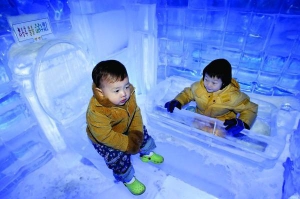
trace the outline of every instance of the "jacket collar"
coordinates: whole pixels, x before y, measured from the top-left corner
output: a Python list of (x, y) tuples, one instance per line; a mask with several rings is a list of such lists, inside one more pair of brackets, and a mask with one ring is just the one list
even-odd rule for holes
[(239, 84), (236, 80), (232, 78), (231, 81), (231, 83), (221, 90), (214, 92), (214, 95), (218, 95), (223, 93), (225, 92), (239, 90), (240, 88)]

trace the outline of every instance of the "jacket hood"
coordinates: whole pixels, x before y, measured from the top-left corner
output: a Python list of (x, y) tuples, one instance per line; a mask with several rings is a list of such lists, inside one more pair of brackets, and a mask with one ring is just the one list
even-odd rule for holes
[[(231, 84), (232, 86), (238, 88), (236, 89), (240, 89), (240, 86), (238, 82), (233, 78), (231, 80)], [(225, 86), (225, 88), (226, 88), (226, 87)]]

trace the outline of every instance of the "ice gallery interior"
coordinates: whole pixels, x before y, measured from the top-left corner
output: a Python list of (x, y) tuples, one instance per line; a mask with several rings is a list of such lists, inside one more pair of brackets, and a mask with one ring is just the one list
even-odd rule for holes
[[(134, 198), (161, 199), (165, 198), (188, 199), (205, 198), (235, 199), (300, 199), (300, 193), (300, 100), (300, 2), (295, 0), (107, 0), (1, 0), (0, 5), (1, 12), (0, 19), (0, 151), (0, 198), (29, 199)], [(87, 138), (85, 114), (92, 91), (91, 71), (97, 62), (108, 59), (118, 60), (126, 66), (131, 82), (136, 87), (137, 101), (141, 109), (144, 122), (157, 145), (157, 151), (166, 158), (163, 164), (157, 165), (141, 162), (138, 156), (131, 156), (137, 175), (146, 187), (145, 193), (135, 197), (119, 182), (115, 182), (112, 174)], [(224, 128), (218, 120), (200, 115), (183, 108), (171, 114), (165, 110), (164, 103), (170, 100), (184, 88), (201, 79), (203, 68), (211, 61), (218, 58), (224, 58), (231, 62), (233, 76), (238, 82), (241, 88), (258, 106), (258, 115), (251, 130), (243, 130), (243, 139), (230, 136), (222, 137), (197, 129), (196, 123), (211, 124), (218, 128)]]

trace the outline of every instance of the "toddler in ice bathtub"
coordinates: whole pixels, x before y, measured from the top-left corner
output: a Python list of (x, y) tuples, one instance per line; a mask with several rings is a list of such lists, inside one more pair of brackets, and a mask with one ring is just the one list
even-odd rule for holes
[[(186, 88), (182, 91), (172, 100), (165, 104), (167, 111), (172, 113), (176, 106), (178, 109), (192, 101), (196, 102), (195, 112), (197, 113), (224, 121), (225, 129), (234, 136), (238, 136), (240, 132), (245, 128), (249, 130), (254, 122), (257, 115), (258, 105), (250, 101), (250, 98), (244, 93), (240, 91), (240, 87), (237, 81), (232, 78), (232, 71), (231, 64), (225, 59), (216, 59), (209, 63), (203, 70), (203, 76), (201, 80), (193, 83), (191, 86)], [(211, 132), (210, 128), (206, 126), (198, 127), (207, 132)], [(222, 132), (216, 134), (222, 137)]]
[(92, 72), (93, 86), (92, 84), (93, 95), (89, 103), (86, 115), (87, 125), (87, 134), (97, 152), (103, 157), (107, 167), (113, 171), (113, 175), (117, 181), (122, 181), (132, 194), (137, 195), (144, 193), (146, 186), (134, 177), (135, 172), (131, 162), (131, 155), (140, 153), (140, 159), (144, 162), (151, 162), (157, 164), (164, 162), (164, 157), (152, 151), (156, 148), (154, 140), (147, 132), (146, 128), (143, 124), (141, 113), (139, 108), (136, 102), (135, 91), (134, 87), (130, 83), (126, 68), (123, 64), (115, 60), (107, 60), (99, 63), (95, 66)]

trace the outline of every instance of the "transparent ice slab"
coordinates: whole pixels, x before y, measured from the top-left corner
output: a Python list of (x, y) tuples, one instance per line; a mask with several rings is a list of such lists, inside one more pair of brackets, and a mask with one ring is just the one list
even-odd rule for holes
[(171, 132), (172, 135), (194, 143), (198, 144), (222, 154), (225, 154), (238, 160), (257, 166), (264, 168), (268, 168), (273, 167), (282, 152), (285, 145), (285, 140), (282, 136), (277, 134), (276, 125), (278, 109), (273, 104), (257, 99), (251, 98), (255, 103), (259, 104), (258, 115), (256, 120), (251, 130), (243, 130), (238, 136), (234, 137), (226, 132), (222, 121), (192, 112), (187, 109), (195, 106), (194, 101), (183, 107), (182, 110), (175, 109), (173, 113), (168, 113), (164, 107), (164, 105), (167, 101), (171, 100), (182, 90), (186, 87), (191, 85), (191, 81), (181, 77), (173, 76), (163, 81), (157, 85), (157, 87), (150, 92), (147, 98), (152, 100), (148, 100), (146, 106), (146, 112), (149, 125), (155, 128), (161, 128), (166, 129), (166, 132)]
[(32, 172), (46, 164), (53, 156), (53, 152), (50, 146), (44, 138), (41, 129), (31, 111), (28, 107), (19, 93), (15, 91), (13, 86), (9, 83), (4, 85), (0, 85), (0, 198), (5, 198), (5, 195), (11, 192), (20, 181)]

